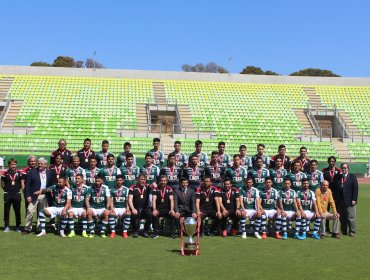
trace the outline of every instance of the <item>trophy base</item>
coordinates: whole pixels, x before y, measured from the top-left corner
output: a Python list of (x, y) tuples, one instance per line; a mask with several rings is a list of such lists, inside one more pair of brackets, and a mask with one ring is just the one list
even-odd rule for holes
[(195, 242), (193, 243), (185, 242), (184, 247), (184, 255), (189, 255), (187, 256), (193, 255), (197, 255), (197, 247)]

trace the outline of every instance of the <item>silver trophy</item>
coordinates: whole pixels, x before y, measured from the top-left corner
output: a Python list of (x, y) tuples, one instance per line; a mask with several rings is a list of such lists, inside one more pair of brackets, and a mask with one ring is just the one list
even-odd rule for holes
[(185, 243), (184, 250), (184, 254), (187, 255), (196, 255), (197, 253), (197, 247), (196, 242), (192, 239), (193, 235), (197, 232), (197, 222), (194, 218), (190, 217), (187, 217), (184, 221), (184, 229), (187, 235), (188, 235), (188, 239)]

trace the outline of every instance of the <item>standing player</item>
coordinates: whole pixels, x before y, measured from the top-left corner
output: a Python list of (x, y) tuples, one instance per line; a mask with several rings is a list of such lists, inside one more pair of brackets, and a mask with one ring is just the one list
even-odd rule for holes
[(41, 232), (36, 236), (39, 237), (46, 236), (45, 217), (50, 217), (51, 220), (57, 216), (61, 217), (61, 229), (59, 233), (61, 237), (66, 237), (64, 231), (66, 227), (67, 223), (67, 211), (70, 207), (71, 204), (72, 194), (71, 190), (66, 187), (66, 182), (65, 178), (59, 178), (57, 181), (57, 185), (53, 185), (48, 188), (44, 189), (42, 193), (51, 193), (52, 198), (53, 206), (45, 208), (39, 212), (39, 217), (41, 228)]
[(152, 149), (146, 153), (148, 153), (151, 154), (153, 158), (153, 164), (160, 168), (162, 168), (162, 166), (164, 162), (165, 159), (164, 154), (163, 152), (159, 150), (160, 143), (160, 139), (158, 138), (154, 138), (153, 141), (153, 149)]
[(67, 236), (71, 238), (75, 237), (74, 224), (74, 219), (75, 217), (82, 220), (82, 237), (88, 237), (86, 232), (87, 228), (87, 222), (86, 213), (85, 202), (89, 189), (89, 187), (84, 184), (83, 175), (78, 173), (76, 176), (76, 185), (71, 187), (72, 198), (71, 203), (71, 207), (68, 211), (68, 223), (70, 230), (70, 234)]
[[(131, 144), (129, 142), (125, 142), (124, 145), (123, 150), (124, 148), (124, 152), (121, 153), (117, 158), (116, 166), (119, 168), (121, 168), (125, 163), (126, 165), (126, 156), (128, 153), (132, 154), (131, 151)], [(133, 165), (136, 165), (136, 158), (133, 154)]]
[(52, 152), (50, 159), (50, 164), (55, 164), (55, 156), (60, 154), (62, 157), (63, 163), (67, 165), (68, 166), (70, 166), (72, 162), (73, 153), (69, 150), (66, 148), (67, 144), (66, 140), (62, 139), (60, 139), (58, 143), (58, 149)]
[(252, 160), (251, 158), (247, 156), (247, 147), (244, 145), (240, 145), (239, 150), (241, 161), (241, 166), (245, 168), (248, 172), (252, 167)]
[(308, 178), (302, 179), (302, 191), (298, 193), (297, 200), (297, 204), (300, 209), (302, 221), (302, 232), (303, 237), (306, 237), (306, 233), (308, 233), (309, 229), (310, 222), (314, 220), (314, 228), (312, 238), (316, 239), (320, 239), (319, 232), (321, 222), (321, 218), (317, 207), (315, 195), (313, 191), (309, 189), (310, 183)]
[(254, 224), (254, 235), (257, 239), (261, 239), (259, 232), (261, 224), (261, 203), (259, 194), (259, 190), (253, 187), (254, 180), (249, 176), (245, 181), (245, 187), (240, 190), (240, 203), (242, 211), (242, 217), (240, 222), (242, 230), (242, 237), (244, 240), (247, 236), (246, 231), (246, 218), (250, 219), (250, 225), (252, 228)]
[(85, 202), (87, 211), (87, 221), (89, 226), (90, 232), (89, 238), (93, 238), (95, 234), (95, 226), (93, 218), (99, 218), (102, 220), (101, 229), (101, 237), (104, 238), (107, 236), (105, 234), (108, 223), (110, 202), (110, 192), (109, 187), (103, 184), (104, 176), (100, 174), (97, 174), (95, 180), (95, 184), (91, 187), (90, 187), (86, 196)]
[(225, 154), (225, 142), (222, 142), (222, 141), (218, 143), (218, 163), (222, 165), (226, 168), (230, 167), (231, 165), (231, 157), (227, 154)]
[(62, 177), (65, 178), (67, 173), (67, 171), (69, 168), (69, 166), (63, 163), (62, 155), (60, 154), (56, 155), (55, 154), (54, 160), (55, 158), (55, 163), (49, 165), (48, 170), (50, 170), (52, 175), (53, 180), (51, 183), (52, 185), (56, 184), (58, 178)]
[(134, 158), (133, 154), (129, 153), (127, 153), (126, 156), (126, 164), (122, 165), (120, 168), (121, 173), (124, 177), (124, 186), (129, 188), (130, 187), (133, 185), (135, 185), (138, 177), (140, 173), (140, 171), (139, 167), (133, 164)]
[(195, 143), (195, 152), (193, 152), (189, 157), (189, 161), (192, 156), (196, 156), (198, 161), (198, 165), (201, 167), (204, 167), (208, 162), (208, 158), (206, 153), (202, 152), (202, 141), (198, 140)]
[(293, 190), (297, 191), (301, 191), (302, 189), (302, 180), (305, 178), (307, 178), (307, 175), (301, 171), (301, 161), (297, 160), (293, 162), (293, 170), (287, 174), (287, 177), (290, 178), (291, 183), (292, 181), (292, 186)]
[(280, 145), (278, 148), (278, 154), (272, 157), (270, 161), (270, 168), (275, 168), (275, 161), (277, 157), (280, 157), (282, 160), (282, 164), (284, 169), (289, 170), (291, 169), (291, 161), (290, 157), (286, 155), (286, 146), (284, 145)]
[(102, 168), (102, 167), (106, 166), (107, 162), (107, 159), (108, 155), (113, 155), (108, 151), (109, 147), (109, 141), (107, 140), (103, 140), (102, 143), (102, 150), (96, 154), (97, 162), (98, 162), (97, 164), (98, 168)]
[(96, 167), (97, 165), (97, 161), (96, 157), (92, 156), (90, 156), (89, 159), (89, 168), (85, 170), (86, 176), (86, 185), (90, 187), (95, 184), (95, 176), (99, 173), (100, 169)]
[(96, 156), (96, 153), (92, 150), (91, 149), (91, 141), (88, 137), (84, 140), (84, 144), (83, 148), (78, 151), (77, 150), (76, 156), (79, 157), (80, 161), (80, 165), (83, 169), (87, 169), (89, 166), (89, 160), (90, 156)]
[(238, 188), (232, 187), (231, 180), (226, 178), (224, 182), (224, 187), (220, 190), (219, 195), (219, 202), (217, 206), (217, 212), (220, 213), (221, 211), (221, 232), (223, 237), (227, 237), (228, 233), (227, 234), (227, 229), (228, 219), (232, 219), (233, 222), (232, 227), (232, 233), (235, 237), (239, 231), (237, 229), (239, 220), (242, 215), (242, 211), (240, 211), (240, 197)]
[(258, 144), (257, 147), (257, 154), (252, 157), (252, 165), (255, 166), (257, 158), (259, 157), (262, 158), (263, 162), (263, 166), (261, 167), (268, 169), (269, 167), (270, 162), (270, 158), (266, 155), (264, 154), (265, 146), (264, 144)]
[[(287, 176), (284, 180), (284, 189), (279, 192), (279, 207), (281, 211), (281, 218), (282, 228), (283, 234), (281, 238), (285, 241), (288, 237), (287, 230), (287, 221), (291, 221), (296, 220), (296, 225), (294, 238), (301, 240), (307, 237), (304, 235), (300, 236), (299, 233), (301, 229), (301, 216), (299, 208), (297, 205), (297, 193), (291, 189), (292, 182)], [(305, 231), (305, 228), (302, 229)]]
[(76, 175), (78, 174), (82, 174), (85, 182), (86, 180), (86, 173), (84, 169), (80, 166), (80, 158), (76, 156), (74, 156), (73, 159), (73, 163), (71, 167), (66, 172), (66, 183), (68, 188), (75, 185), (76, 181), (75, 180)]
[[(301, 147), (300, 150), (300, 156), (299, 156), (292, 160), (293, 164), (297, 161), (300, 161), (301, 165), (301, 171), (304, 172), (308, 172), (310, 167), (310, 158), (307, 157), (307, 148), (305, 147)], [(292, 170), (294, 167), (295, 166), (292, 166)]]
[(227, 178), (231, 179), (232, 185), (240, 190), (244, 185), (244, 179), (247, 178), (248, 173), (246, 169), (240, 166), (240, 155), (236, 153), (233, 157), (233, 165), (225, 171), (225, 178)]
[(111, 189), (114, 188), (116, 184), (116, 177), (117, 175), (121, 175), (121, 173), (120, 169), (115, 166), (114, 165), (114, 156), (113, 154), (109, 154), (107, 157), (107, 164), (100, 169), (99, 174), (103, 175), (104, 177), (104, 184), (108, 186), (110, 190)]
[(256, 157), (254, 167), (249, 171), (248, 176), (253, 178), (254, 182), (254, 187), (258, 189), (258, 190), (262, 190), (265, 186), (265, 182), (266, 178), (270, 176), (269, 171), (269, 170), (263, 167), (264, 161), (262, 157)]
[(157, 187), (157, 181), (160, 174), (160, 168), (156, 165), (154, 164), (153, 155), (149, 153), (148, 152), (145, 156), (145, 164), (144, 166), (140, 168), (140, 174), (144, 174), (146, 177), (146, 182), (150, 187), (152, 189), (156, 187)]
[(189, 187), (190, 188), (194, 190), (196, 190), (200, 185), (204, 176), (205, 171), (204, 171), (203, 167), (199, 166), (198, 163), (198, 157), (195, 155), (191, 155), (190, 158), (189, 165), (183, 169), (183, 176), (188, 179)]
[(167, 166), (163, 167), (160, 172), (160, 176), (165, 175), (167, 178), (167, 185), (171, 187), (173, 189), (179, 188), (179, 181), (182, 176), (182, 171), (181, 167), (177, 166), (176, 163), (176, 156), (173, 152), (168, 155), (168, 161)]
[(283, 180), (283, 179), (287, 174), (288, 173), (286, 169), (284, 169), (283, 164), (282, 166), (283, 160), (278, 154), (274, 159), (274, 168), (271, 168), (269, 171), (270, 175), (273, 179), (273, 188), (277, 190), (278, 191), (282, 190), (284, 185)]
[(179, 141), (175, 141), (174, 145), (174, 149), (175, 149), (173, 153), (175, 154), (175, 162), (176, 166), (181, 167), (179, 168), (184, 168), (188, 163), (188, 159), (187, 155), (181, 152), (181, 142)]
[(308, 173), (306, 174), (310, 184), (310, 190), (314, 192), (315, 192), (316, 189), (320, 187), (321, 183), (324, 179), (323, 173), (322, 172), (318, 170), (318, 164), (317, 160), (313, 159), (315, 160), (311, 160), (310, 165), (310, 169)]
[(265, 188), (260, 191), (259, 195), (261, 200), (261, 220), (262, 240), (267, 238), (266, 234), (267, 230), (266, 224), (267, 218), (271, 220), (269, 221), (275, 220), (275, 236), (277, 239), (281, 239), (279, 232), (281, 228), (281, 224), (280, 211), (277, 205), (278, 200), (279, 196), (278, 191), (272, 188), (273, 182), (272, 177), (266, 177), (265, 180)]
[(113, 238), (115, 237), (116, 221), (116, 217), (121, 218), (122, 225), (123, 229), (123, 233), (122, 234), (123, 238), (128, 238), (128, 230), (130, 225), (131, 219), (131, 214), (128, 202), (129, 189), (123, 185), (124, 180), (123, 175), (116, 175), (116, 183), (115, 187), (110, 190), (110, 196), (111, 198), (110, 207), (109, 224), (111, 232), (110, 237)]
[(210, 176), (212, 179), (213, 185), (218, 188), (222, 188), (222, 181), (224, 177), (225, 169), (224, 165), (218, 163), (218, 153), (217, 151), (213, 151), (211, 156), (211, 160), (209, 164), (206, 164), (205, 170), (205, 174), (206, 176)]

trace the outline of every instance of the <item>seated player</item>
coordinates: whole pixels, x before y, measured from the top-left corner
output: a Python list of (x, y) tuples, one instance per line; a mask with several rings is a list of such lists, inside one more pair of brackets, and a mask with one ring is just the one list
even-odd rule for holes
[(82, 218), (82, 227), (83, 225), (82, 237), (88, 237), (86, 232), (87, 228), (87, 221), (86, 214), (85, 201), (89, 188), (88, 186), (84, 185), (83, 176), (82, 174), (76, 174), (76, 185), (71, 188), (72, 196), (71, 207), (68, 211), (68, 224), (70, 229), (70, 233), (68, 237), (75, 237), (74, 224), (74, 218)]
[(266, 225), (267, 217), (270, 221), (275, 220), (275, 237), (278, 239), (282, 239), (279, 233), (281, 226), (280, 211), (277, 205), (278, 200), (279, 196), (278, 191), (272, 188), (273, 182), (272, 177), (265, 177), (265, 188), (260, 191), (259, 195), (261, 199), (261, 221), (262, 239), (267, 239), (267, 233), (266, 235), (267, 229)]
[(297, 205), (297, 193), (291, 188), (292, 184), (290, 178), (286, 177), (284, 180), (284, 189), (279, 192), (279, 205), (281, 212), (281, 221), (283, 234), (281, 238), (285, 241), (288, 237), (287, 230), (287, 221), (291, 221), (296, 220), (296, 225), (294, 238), (301, 240), (306, 238), (304, 236), (300, 236), (299, 233), (301, 229), (301, 215), (299, 209)]
[[(321, 218), (316, 204), (316, 200), (315, 193), (309, 189), (310, 185), (309, 178), (302, 179), (302, 191), (298, 193), (297, 200), (297, 204), (300, 209), (302, 221), (301, 222), (302, 234), (305, 238), (309, 230), (309, 225), (311, 221), (314, 221), (314, 229), (312, 234), (312, 238), (316, 239), (320, 239), (319, 232), (321, 222)], [(311, 161), (311, 165), (312, 163), (314, 161)]]
[(178, 189), (174, 189), (174, 205), (175, 217), (176, 219), (180, 219), (180, 224), (182, 224), (184, 219), (184, 217), (192, 217), (196, 219), (197, 217), (196, 213), (195, 192), (190, 188), (188, 188), (188, 180), (184, 177), (180, 179), (180, 188)]
[[(242, 211), (242, 217), (240, 222), (242, 229), (242, 237), (244, 240), (247, 236), (245, 226), (246, 228), (246, 218), (250, 219), (250, 226), (254, 231), (254, 235), (257, 239), (261, 239), (259, 232), (261, 224), (261, 211), (260, 198), (258, 189), (253, 187), (253, 177), (248, 177), (245, 181), (245, 187), (240, 190), (240, 203)], [(252, 228), (254, 224), (254, 229)]]
[[(214, 231), (218, 229), (219, 222), (222, 217), (220, 212), (216, 212), (218, 208), (217, 203), (218, 205), (218, 196), (219, 192), (217, 188), (212, 185), (211, 178), (208, 176), (206, 176), (203, 181), (201, 185), (196, 191), (196, 196), (195, 194), (196, 202), (197, 216), (201, 218), (202, 225), (201, 230), (201, 235), (205, 233), (210, 236), (214, 236)], [(205, 231), (203, 224), (206, 217), (213, 219), (213, 223), (210, 233), (207, 228)]]
[(133, 234), (132, 232), (132, 237), (137, 238), (138, 236), (140, 219), (145, 219), (144, 232), (143, 230), (142, 236), (146, 238), (149, 237), (149, 233), (148, 233), (152, 219), (152, 212), (150, 208), (150, 198), (151, 190), (149, 186), (146, 182), (146, 177), (144, 174), (140, 174), (136, 184), (130, 187), (129, 192), (129, 204), (131, 212), (131, 223)]
[(218, 163), (218, 153), (217, 151), (213, 151), (211, 155), (211, 162), (205, 166), (205, 175), (211, 177), (213, 181), (213, 185), (218, 188), (222, 188), (222, 180), (224, 177), (225, 170), (226, 170), (224, 165)]
[(121, 173), (120, 169), (115, 166), (114, 163), (114, 156), (113, 154), (109, 154), (108, 156), (107, 154), (107, 162), (105, 166), (102, 166), (101, 170), (100, 168), (99, 174), (103, 175), (104, 179), (104, 185), (107, 185), (109, 188), (110, 189), (114, 188), (116, 183), (116, 177), (117, 175), (121, 175)]
[(217, 212), (219, 217), (221, 213), (221, 232), (223, 237), (227, 237), (228, 233), (227, 234), (227, 229), (228, 219), (232, 219), (233, 222), (232, 227), (232, 233), (235, 237), (238, 232), (238, 223), (242, 213), (240, 210), (240, 199), (239, 192), (238, 188), (232, 186), (230, 179), (226, 178), (224, 181), (224, 186), (219, 192), (218, 198), (219, 202), (217, 205)]
[(159, 187), (155, 188), (152, 193), (153, 223), (153, 238), (157, 238), (158, 236), (159, 222), (159, 218), (163, 217), (169, 219), (170, 225), (170, 234), (173, 239), (175, 235), (175, 217), (174, 204), (173, 191), (171, 187), (167, 185), (168, 181), (166, 175), (161, 175), (159, 179)]
[(46, 236), (45, 217), (50, 217), (50, 219), (57, 217), (61, 217), (61, 224), (60, 237), (66, 237), (64, 231), (66, 227), (67, 223), (67, 210), (70, 208), (72, 196), (71, 190), (66, 187), (66, 183), (65, 178), (58, 178), (57, 185), (53, 185), (50, 187), (43, 190), (42, 193), (51, 193), (53, 206), (45, 208), (39, 212), (39, 219), (41, 227), (41, 232), (36, 236), (39, 237)]
[(103, 184), (104, 178), (103, 174), (98, 174), (95, 179), (95, 184), (91, 187), (90, 187), (86, 197), (85, 201), (87, 212), (87, 218), (90, 231), (89, 237), (93, 238), (95, 234), (95, 226), (93, 218), (99, 218), (102, 220), (101, 225), (101, 231), (100, 236), (105, 239), (106, 235), (105, 234), (108, 223), (110, 202), (110, 192), (109, 187)]
[(129, 189), (123, 185), (124, 182), (123, 175), (116, 175), (116, 182), (115, 187), (110, 189), (110, 196), (111, 198), (110, 207), (109, 224), (111, 232), (110, 237), (113, 238), (115, 237), (116, 222), (116, 218), (121, 218), (123, 230), (122, 234), (123, 238), (128, 238), (128, 231), (130, 224), (131, 218), (131, 214), (130, 209), (128, 203), (128, 199)]

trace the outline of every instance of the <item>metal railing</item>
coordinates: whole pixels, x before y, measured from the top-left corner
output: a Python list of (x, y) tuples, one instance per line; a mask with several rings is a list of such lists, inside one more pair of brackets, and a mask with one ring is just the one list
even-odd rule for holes
[(206, 137), (212, 139), (216, 137), (216, 133), (213, 130), (212, 126), (201, 125), (197, 126), (189, 126), (178, 124), (174, 124), (173, 127), (172, 132), (172, 136), (174, 136), (177, 134), (184, 134), (184, 138), (193, 138), (196, 136), (199, 140), (199, 138)]
[(5, 117), (11, 105), (12, 101), (15, 101), (11, 99), (11, 93), (8, 93), (8, 97), (6, 99), (6, 103), (0, 116), (0, 126), (1, 128), (5, 119)]
[[(300, 140), (303, 141), (303, 139), (309, 138), (311, 142), (312, 141), (326, 142), (330, 141), (331, 143), (333, 136), (333, 132), (331, 128), (326, 129), (320, 128), (302, 128), (301, 131)], [(314, 131), (315, 134), (314, 135), (310, 132)], [(309, 132), (310, 133), (305, 133), (305, 132)]]
[(0, 133), (15, 134), (30, 134), (34, 131), (34, 127), (30, 126), (28, 122), (18, 121), (11, 121), (3, 120), (1, 123), (0, 129)]

